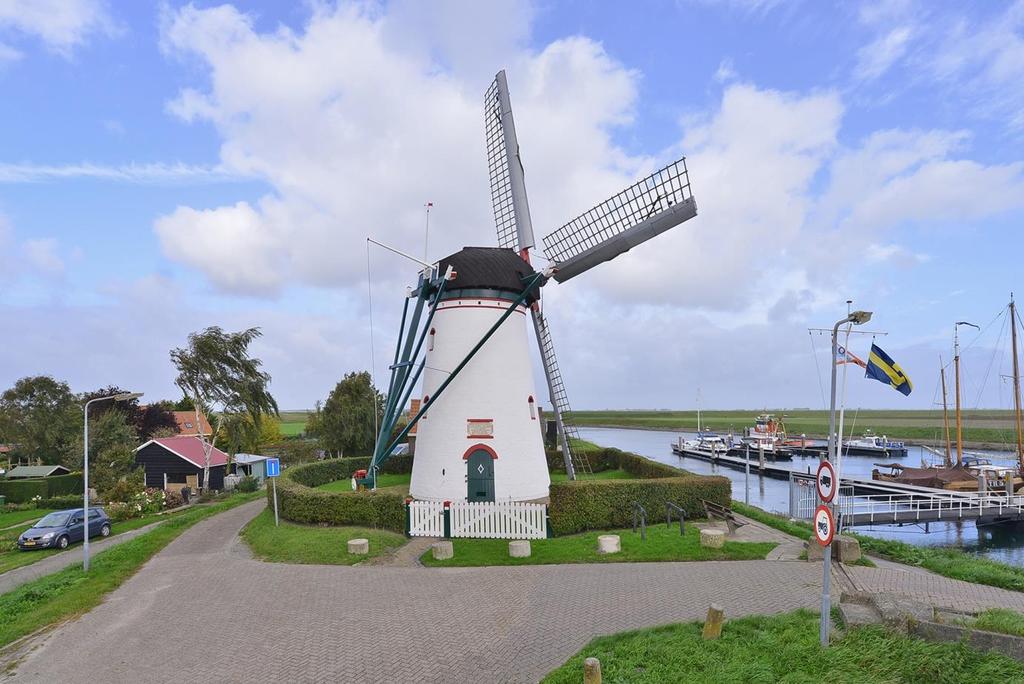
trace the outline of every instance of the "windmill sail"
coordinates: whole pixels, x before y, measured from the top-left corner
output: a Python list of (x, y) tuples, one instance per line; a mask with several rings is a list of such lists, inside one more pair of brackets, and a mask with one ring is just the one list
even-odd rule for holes
[(553, 277), (559, 282), (563, 282), (617, 256), (696, 215), (696, 203), (691, 195), (685, 157), (641, 180), (564, 225), (544, 238), (544, 252), (558, 267)]
[(485, 95), (486, 144), (491, 192), (499, 246), (513, 249), (518, 252), (532, 248), (535, 244), (526, 192), (523, 166), (521, 161), (504, 71), (500, 71)]
[[(535, 244), (526, 191), (523, 166), (521, 161), (505, 74), (500, 71), (485, 95), (484, 107), (486, 143), (492, 200), (499, 246), (515, 250), (528, 261), (529, 251)], [(539, 307), (534, 305), (532, 309), (533, 322), (562, 448), (566, 470), (570, 479), (575, 479), (576, 471), (589, 472), (590, 467), (585, 455), (572, 453), (569, 437), (579, 437), (575, 428), (566, 423), (565, 416), (569, 409), (568, 399), (554, 353), (550, 332)]]

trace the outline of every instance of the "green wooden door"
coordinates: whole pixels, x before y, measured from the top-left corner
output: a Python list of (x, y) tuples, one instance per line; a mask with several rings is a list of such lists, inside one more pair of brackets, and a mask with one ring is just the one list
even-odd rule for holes
[(482, 449), (477, 449), (471, 453), (467, 460), (467, 480), (468, 486), (467, 501), (494, 501), (494, 474), (493, 459), (490, 453)]

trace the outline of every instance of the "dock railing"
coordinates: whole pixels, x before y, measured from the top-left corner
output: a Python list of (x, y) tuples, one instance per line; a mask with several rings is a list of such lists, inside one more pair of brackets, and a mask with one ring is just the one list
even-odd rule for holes
[(642, 541), (646, 541), (646, 523), (647, 513), (644, 507), (638, 502), (632, 502), (632, 509), (633, 531), (635, 534), (639, 525)]

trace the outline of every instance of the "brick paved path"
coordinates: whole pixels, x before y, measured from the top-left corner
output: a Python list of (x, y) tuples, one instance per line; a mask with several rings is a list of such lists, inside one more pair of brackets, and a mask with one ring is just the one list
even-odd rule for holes
[[(594, 636), (664, 623), (702, 618), (711, 600), (723, 604), (727, 617), (756, 613), (771, 613), (818, 606), (821, 568), (817, 563), (754, 561), (429, 569), (425, 568), (304, 566), (262, 563), (239, 552), (235, 538), (239, 529), (264, 506), (256, 501), (200, 523), (182, 535), (93, 611), (43, 637), (17, 668), (13, 681), (38, 682), (375, 682), (533, 682), (561, 663)], [(962, 583), (891, 568), (856, 568), (849, 575), (864, 586), (954, 598)], [(997, 606), (1024, 595), (966, 584), (968, 590)]]

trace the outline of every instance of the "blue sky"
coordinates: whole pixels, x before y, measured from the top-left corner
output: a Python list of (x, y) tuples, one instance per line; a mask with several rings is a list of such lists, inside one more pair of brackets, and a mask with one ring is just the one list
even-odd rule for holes
[[(989, 323), (1018, 286), (1024, 206), (1024, 3), (830, 3), (741, 0), (628, 3), (593, 2), (197, 3), (0, 2), (0, 308), (5, 325), (0, 387), (28, 374), (51, 373), (81, 391), (113, 383), (146, 391), (151, 398), (175, 396), (167, 351), (204, 325), (264, 328), (259, 347), (282, 407), (311, 407), (345, 373), (371, 363), (365, 240), (367, 234), (415, 252), (422, 249), (422, 203), (432, 200), (431, 256), (436, 259), (466, 244), (494, 244), (479, 114), (483, 93), (498, 68), (507, 69), (537, 231), (543, 235), (660, 164), (686, 153), (700, 216), (664, 237), (544, 295), (569, 389), (576, 407), (690, 407), (699, 386), (706, 405), (719, 407), (818, 406), (826, 340), (810, 341), (806, 328), (826, 326), (844, 314), (846, 298), (877, 313), (870, 327), (890, 334), (878, 340), (916, 381), (909, 400), (875, 383), (851, 382), (850, 405), (925, 408), (934, 403), (939, 353), (948, 360), (953, 320)], [(969, 405), (1005, 406), (1007, 351), (998, 319), (965, 354)], [(401, 293), (414, 274), (399, 260), (376, 251), (371, 255), (374, 343), (379, 361), (393, 338)], [(850, 344), (865, 357), (869, 339)]]

